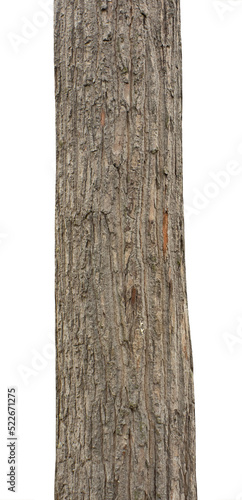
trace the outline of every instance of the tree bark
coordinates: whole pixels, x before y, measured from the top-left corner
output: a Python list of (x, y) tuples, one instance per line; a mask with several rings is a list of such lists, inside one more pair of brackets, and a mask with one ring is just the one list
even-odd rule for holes
[(182, 164), (182, 92), (180, 14), (180, 0), (55, 0), (55, 62), (57, 165), (56, 188), (56, 371), (57, 407), (55, 500), (196, 500), (194, 388), (192, 356), (187, 305), (184, 247)]

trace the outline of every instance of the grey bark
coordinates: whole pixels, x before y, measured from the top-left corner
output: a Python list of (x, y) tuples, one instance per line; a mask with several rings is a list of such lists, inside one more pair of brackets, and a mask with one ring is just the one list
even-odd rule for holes
[(187, 303), (184, 250), (182, 163), (182, 92), (180, 14), (180, 0), (55, 0), (55, 61), (57, 164), (56, 189), (56, 374), (57, 404), (55, 500), (196, 500), (194, 391), (193, 386), (193, 369)]

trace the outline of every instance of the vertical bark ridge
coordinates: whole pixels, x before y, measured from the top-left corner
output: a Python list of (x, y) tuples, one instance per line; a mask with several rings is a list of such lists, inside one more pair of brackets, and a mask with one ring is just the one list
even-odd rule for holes
[(56, 188), (56, 377), (57, 401), (55, 500), (196, 500), (195, 447), (195, 425), (192, 357), (187, 305), (184, 242), (182, 165), (182, 103), (180, 6), (177, 0), (55, 0), (55, 60), (57, 165)]

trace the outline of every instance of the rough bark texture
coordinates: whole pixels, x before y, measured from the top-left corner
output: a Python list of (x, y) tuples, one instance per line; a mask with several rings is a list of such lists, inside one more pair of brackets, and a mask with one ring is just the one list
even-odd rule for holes
[(196, 500), (194, 395), (193, 388), (193, 370), (187, 304), (184, 251), (182, 164), (182, 98), (180, 9), (179, 0), (55, 0), (55, 54), (57, 161), (56, 196), (56, 370), (57, 392), (57, 444), (55, 491), (55, 500)]

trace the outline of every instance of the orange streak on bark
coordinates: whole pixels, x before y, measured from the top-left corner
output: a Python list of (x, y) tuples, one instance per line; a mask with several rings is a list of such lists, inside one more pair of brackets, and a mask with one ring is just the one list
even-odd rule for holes
[(105, 112), (102, 108), (101, 115), (101, 123), (102, 127), (104, 127), (105, 121)]
[(168, 240), (168, 214), (166, 211), (163, 215), (163, 253), (165, 257), (165, 255), (167, 250)]
[(134, 305), (136, 297), (136, 290), (133, 286), (131, 294), (131, 304)]
[(183, 346), (183, 351), (185, 355), (187, 361), (188, 359), (188, 357), (186, 345)]

